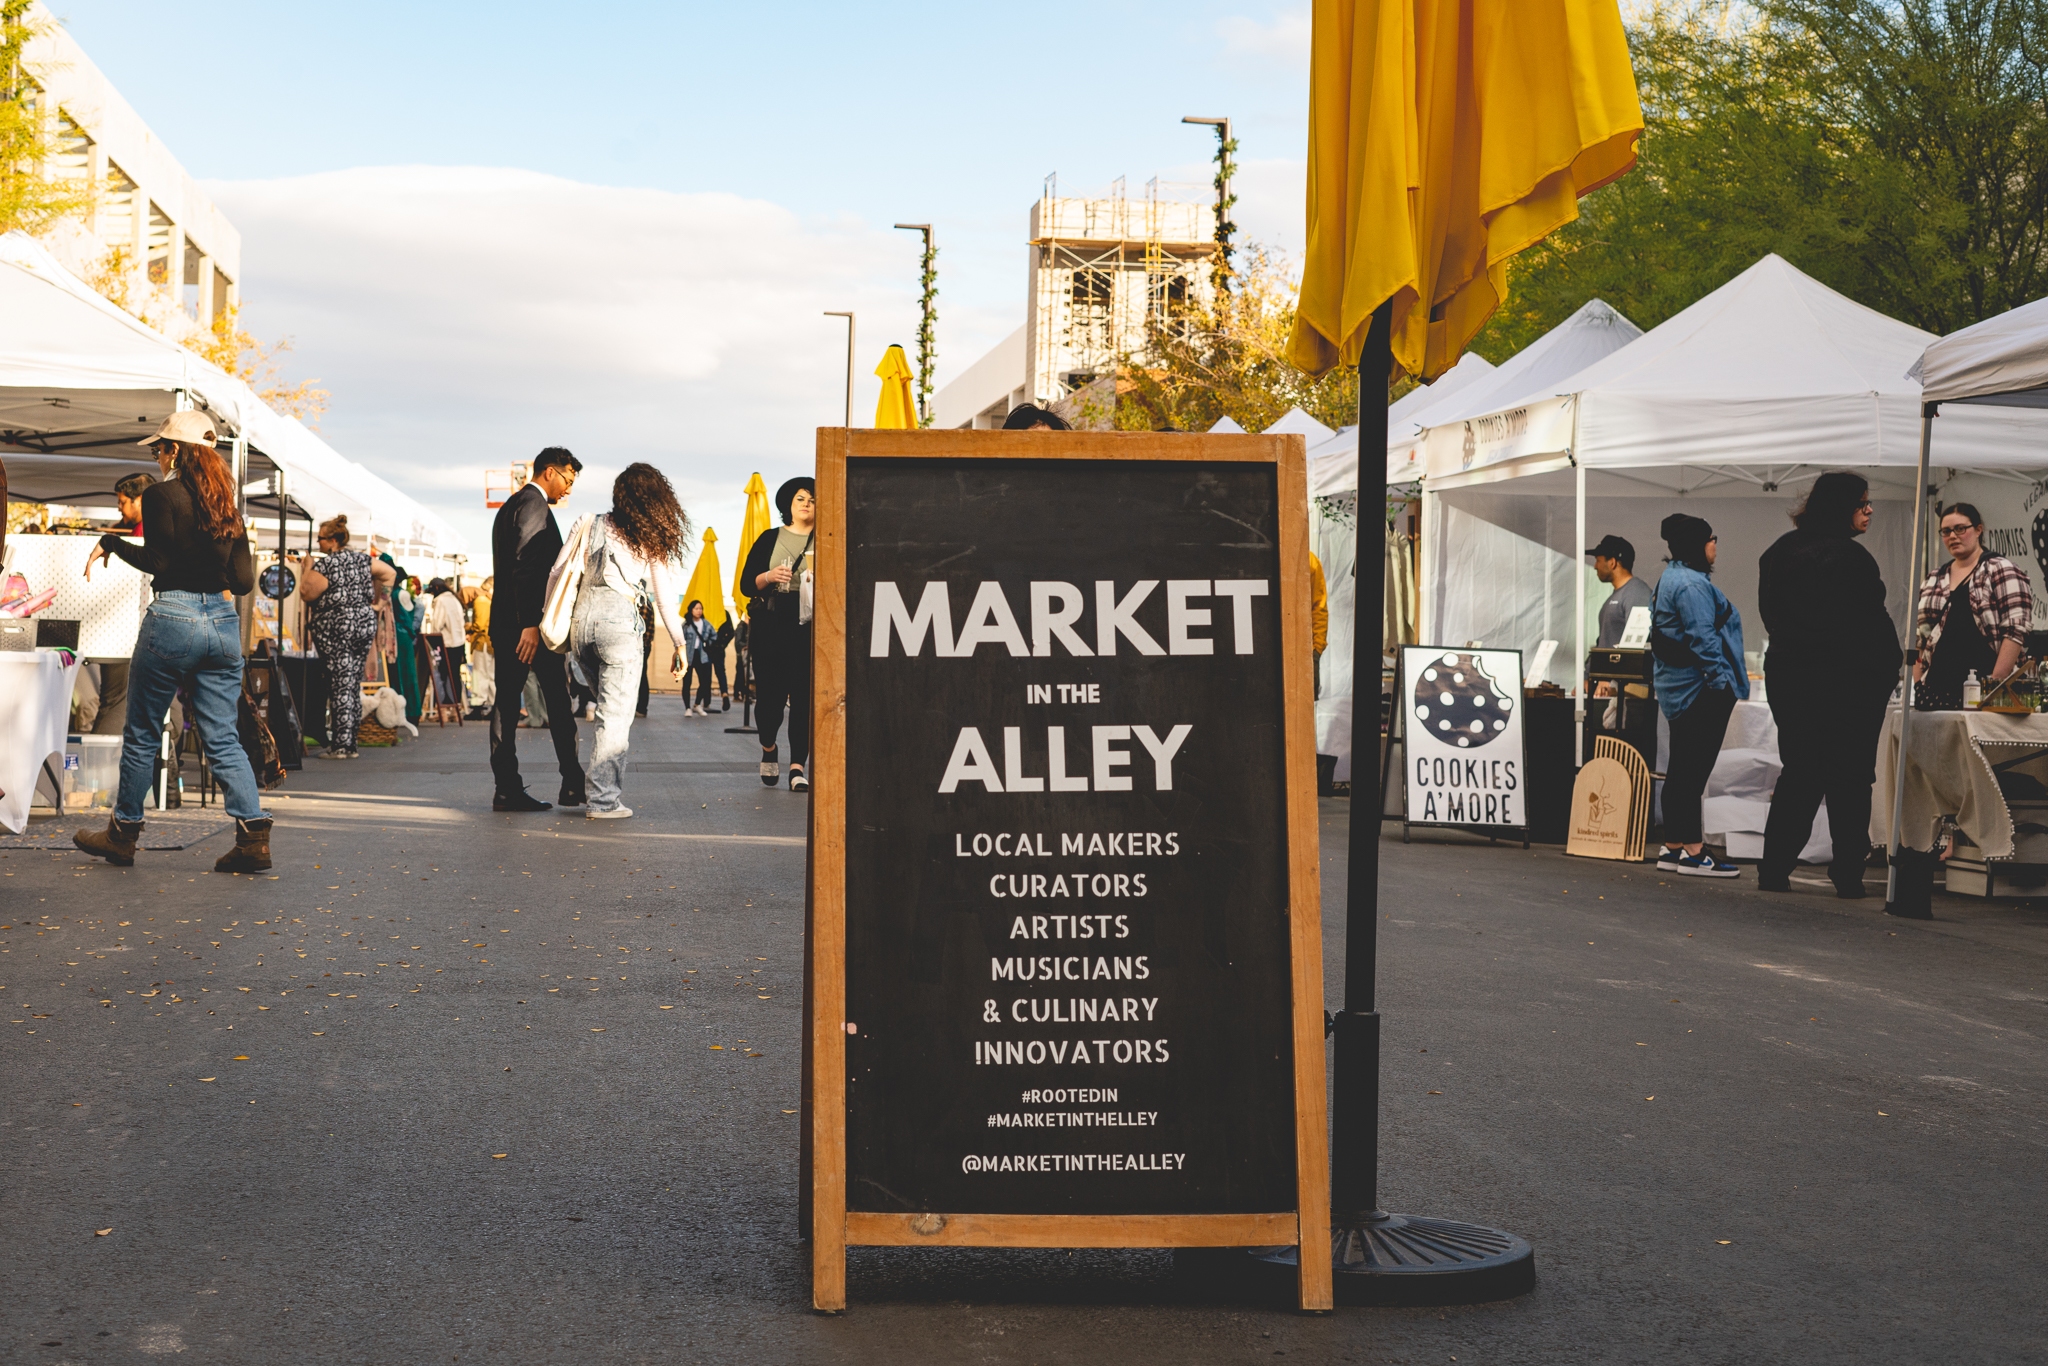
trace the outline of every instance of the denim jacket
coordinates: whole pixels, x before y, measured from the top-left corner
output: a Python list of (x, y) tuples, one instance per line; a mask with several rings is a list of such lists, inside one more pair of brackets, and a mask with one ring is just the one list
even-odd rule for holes
[(689, 664), (709, 664), (712, 659), (712, 652), (716, 642), (717, 628), (706, 618), (701, 620), (695, 619), (684, 619), (684, 631)]
[(1675, 717), (1687, 711), (1703, 690), (1728, 690), (1739, 700), (1749, 697), (1740, 613), (1707, 575), (1680, 561), (1667, 565), (1653, 598), (1653, 630), (1690, 650), (1698, 663), (1673, 666), (1660, 657), (1655, 660), (1654, 673), (1658, 704), (1666, 717)]

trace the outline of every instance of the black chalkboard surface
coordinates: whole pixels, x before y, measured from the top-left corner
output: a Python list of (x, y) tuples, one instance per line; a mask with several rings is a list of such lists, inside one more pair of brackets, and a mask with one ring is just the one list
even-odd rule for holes
[[(969, 433), (821, 433), (821, 544), (812, 974), (814, 1123), (844, 1126), (814, 1152), (827, 1219), (843, 1208), (847, 1242), (934, 1240), (1056, 1246), (1293, 1241), (1304, 1188), (1324, 1183), (1320, 965), (1316, 903), (1304, 500), (1296, 439)], [(1248, 1219), (1283, 1223), (1279, 1237), (1250, 1238)]]

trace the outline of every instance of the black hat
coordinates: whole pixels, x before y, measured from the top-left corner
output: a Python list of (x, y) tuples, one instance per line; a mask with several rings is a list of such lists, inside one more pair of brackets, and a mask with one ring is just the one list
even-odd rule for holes
[(1585, 552), (1588, 556), (1615, 559), (1626, 569), (1633, 571), (1636, 553), (1631, 543), (1618, 535), (1608, 534), (1602, 537), (1598, 544)]
[(1030, 404), (1024, 404), (1010, 411), (1003, 425), (1004, 430), (1028, 430), (1041, 423), (1052, 430), (1061, 431), (1071, 430), (1069, 423), (1053, 411)]
[(1705, 545), (1715, 537), (1711, 525), (1703, 519), (1683, 513), (1675, 513), (1665, 517), (1660, 526), (1660, 533), (1670, 549), (1670, 560), (1682, 562), (1704, 572), (1709, 568), (1705, 555)]
[(790, 524), (793, 518), (792, 504), (795, 494), (800, 490), (811, 492), (815, 499), (815, 482), (810, 476), (800, 476), (788, 480), (779, 488), (775, 497), (775, 503), (785, 525)]

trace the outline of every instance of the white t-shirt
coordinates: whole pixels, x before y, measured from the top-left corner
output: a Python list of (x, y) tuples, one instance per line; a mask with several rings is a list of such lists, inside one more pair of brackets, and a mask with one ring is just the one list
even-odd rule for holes
[(655, 606), (655, 613), (679, 652), (685, 648), (681, 617), (681, 595), (686, 586), (680, 565), (673, 560), (650, 563), (642, 559), (627, 540), (616, 530), (608, 514), (597, 518), (603, 529), (603, 551), (594, 583), (631, 598), (647, 592)]

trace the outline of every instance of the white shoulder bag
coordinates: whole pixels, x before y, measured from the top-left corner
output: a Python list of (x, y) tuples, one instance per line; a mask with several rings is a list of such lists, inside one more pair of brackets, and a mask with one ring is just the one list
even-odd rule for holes
[(585, 573), (589, 537), (595, 514), (584, 514), (574, 525), (549, 574), (542, 616), (539, 627), (543, 644), (555, 653), (566, 653), (569, 648), (573, 611)]

